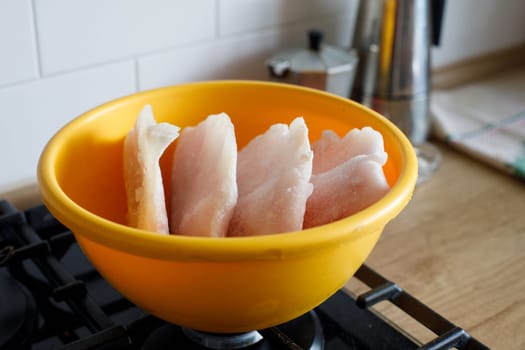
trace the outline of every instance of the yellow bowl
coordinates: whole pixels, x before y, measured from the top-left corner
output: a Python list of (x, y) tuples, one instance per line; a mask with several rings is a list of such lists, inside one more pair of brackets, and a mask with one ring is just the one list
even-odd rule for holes
[[(142, 92), (107, 103), (80, 116), (60, 130), (50, 141), (41, 155), (38, 170), (39, 184), (44, 203), (61, 222), (71, 229), (84, 252), (104, 278), (132, 302), (158, 317), (183, 326), (210, 332), (239, 332), (264, 328), (288, 321), (317, 306), (342, 287), (369, 255), (387, 222), (396, 216), (410, 200), (417, 178), (417, 161), (412, 147), (406, 137), (390, 122), (371, 110), (351, 101), (313, 89), (274, 83), (239, 81), (216, 81), (181, 85)], [(277, 122), (288, 123), (297, 116), (303, 116), (309, 128), (311, 142), (320, 137), (322, 130), (331, 129), (342, 135), (354, 127), (370, 126), (382, 133), (389, 158), (384, 170), (392, 189), (386, 196), (368, 208), (352, 216), (333, 223), (302, 231), (263, 236), (219, 239), (160, 235), (126, 226), (126, 204), (122, 170), (123, 138), (132, 127), (139, 112), (147, 104), (151, 104), (157, 121), (168, 121), (182, 127), (195, 124), (209, 115), (221, 112), (229, 114), (235, 126), (239, 148)], [(170, 147), (161, 161), (164, 170), (168, 168), (174, 147)]]

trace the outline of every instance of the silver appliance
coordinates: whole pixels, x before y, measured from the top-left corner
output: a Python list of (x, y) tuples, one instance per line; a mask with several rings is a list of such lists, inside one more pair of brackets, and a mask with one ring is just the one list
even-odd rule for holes
[(423, 143), (427, 140), (430, 127), (429, 108), (429, 96), (431, 84), (431, 46), (439, 43), (445, 0), (360, 0), (353, 46), (360, 57), (351, 98), (372, 108), (393, 121), (409, 138), (415, 145)]
[(294, 84), (318, 89), (333, 93), (345, 97), (349, 96), (351, 89), (357, 64), (357, 54), (352, 50), (348, 51), (338, 47), (322, 44), (323, 34), (320, 30), (310, 30), (308, 33), (308, 47), (297, 47), (284, 49), (269, 58), (266, 63), (269, 72), (269, 76), (272, 81)]

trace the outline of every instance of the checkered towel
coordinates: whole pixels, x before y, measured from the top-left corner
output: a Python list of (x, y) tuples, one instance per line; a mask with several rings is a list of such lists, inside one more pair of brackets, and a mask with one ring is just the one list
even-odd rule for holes
[(434, 120), (434, 133), (439, 138), (459, 149), (498, 168), (506, 171), (520, 178), (525, 179), (525, 67), (485, 78), (454, 89), (433, 92), (431, 99), (431, 110)]

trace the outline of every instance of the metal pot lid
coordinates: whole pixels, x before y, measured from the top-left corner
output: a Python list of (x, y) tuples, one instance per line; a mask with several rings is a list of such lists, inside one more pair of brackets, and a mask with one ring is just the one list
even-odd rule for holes
[(323, 33), (318, 30), (310, 30), (308, 33), (308, 48), (297, 48), (284, 50), (271, 57), (266, 63), (274, 75), (283, 76), (286, 72), (291, 71), (297, 73), (312, 73), (335, 74), (345, 71), (351, 70), (356, 63), (357, 57), (353, 51), (346, 51), (340, 48), (327, 45), (322, 45)]

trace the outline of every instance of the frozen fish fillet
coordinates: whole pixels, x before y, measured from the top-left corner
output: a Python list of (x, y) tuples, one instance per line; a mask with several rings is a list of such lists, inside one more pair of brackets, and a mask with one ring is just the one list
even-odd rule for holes
[(133, 128), (125, 138), (124, 147), (124, 180), (127, 197), (128, 213), (128, 225), (138, 228), (165, 234), (169, 234), (168, 222), (162, 178), (159, 162), (161, 156), (165, 150), (179, 135), (179, 127), (166, 123), (156, 124), (151, 107), (147, 104), (140, 113)]
[(312, 148), (314, 153), (313, 174), (321, 173), (331, 169), (344, 162), (358, 155), (368, 155), (372, 157), (383, 166), (387, 159), (387, 155), (384, 149), (384, 144), (382, 136), (379, 132), (369, 127), (365, 127), (361, 129), (356, 128), (351, 130), (341, 139), (333, 130), (325, 130), (320, 139), (313, 143)]
[(278, 233), (301, 230), (304, 216), (306, 201), (312, 192), (312, 185), (310, 181), (312, 170), (312, 160), (313, 156), (308, 139), (308, 131), (303, 118), (296, 118), (289, 126), (284, 124), (276, 124), (270, 127), (265, 133), (254, 138), (238, 155), (237, 178), (239, 197), (229, 228), (228, 236), (245, 236)]
[(186, 127), (179, 138), (174, 155), (172, 173), (170, 233), (196, 236), (225, 237), (229, 222), (236, 204), (238, 195), (236, 180), (237, 148), (234, 127), (229, 118), (225, 113), (212, 115), (194, 127)]
[(388, 158), (384, 150), (383, 136), (372, 128), (366, 127), (362, 129), (352, 129), (342, 140), (333, 131), (325, 131), (320, 140), (314, 143), (312, 147), (314, 154), (312, 182), (315, 189), (307, 202), (303, 227), (308, 228), (332, 222), (354, 214), (379, 200), (390, 190), (382, 168)]

